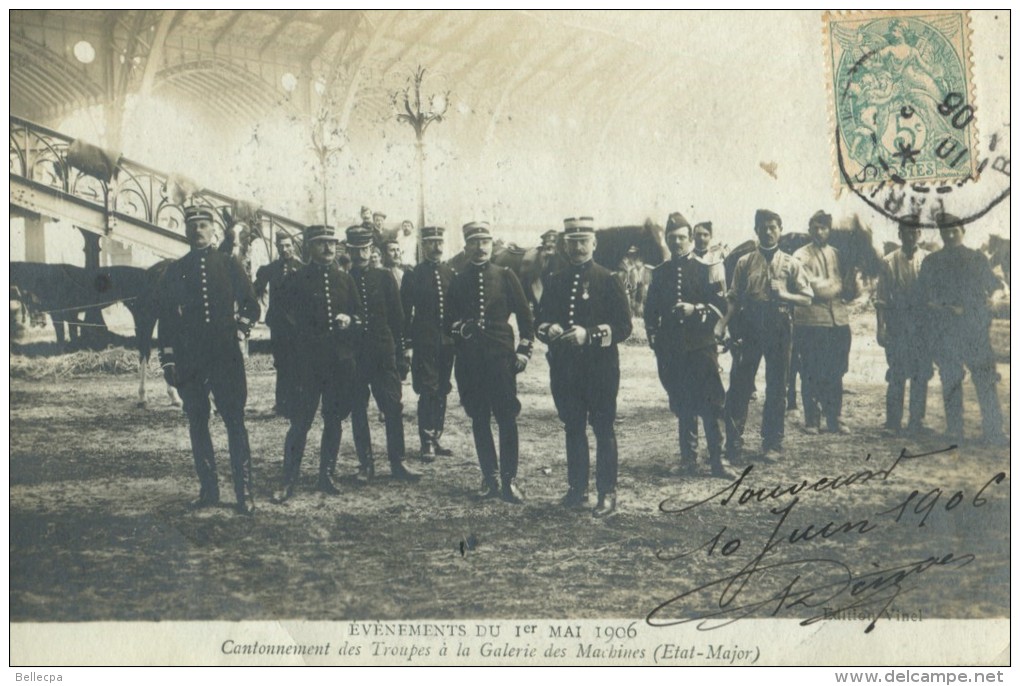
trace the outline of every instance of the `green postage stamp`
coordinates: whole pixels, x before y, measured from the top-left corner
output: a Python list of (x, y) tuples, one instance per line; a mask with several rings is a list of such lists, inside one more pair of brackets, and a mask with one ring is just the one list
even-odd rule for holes
[(826, 54), (831, 81), (837, 184), (850, 188), (887, 183), (905, 184), (960, 182), (975, 175), (977, 133), (971, 69), (969, 16), (966, 11), (886, 11), (825, 14)]

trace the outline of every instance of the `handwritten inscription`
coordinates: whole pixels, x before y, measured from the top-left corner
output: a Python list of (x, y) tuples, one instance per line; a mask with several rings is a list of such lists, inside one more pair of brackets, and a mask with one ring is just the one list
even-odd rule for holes
[(748, 466), (734, 482), (705, 499), (687, 505), (672, 498), (660, 502), (660, 512), (681, 518), (698, 516), (697, 511), (711, 505), (726, 508), (765, 506), (760, 519), (766, 523), (768, 533), (763, 536), (733, 531), (728, 523), (694, 549), (657, 551), (656, 558), (665, 563), (720, 560), (731, 570), (722, 576), (695, 585), (664, 600), (648, 613), (647, 622), (654, 626), (670, 626), (695, 622), (700, 630), (717, 629), (747, 616), (800, 617), (804, 626), (826, 619), (856, 615), (870, 618), (865, 632), (873, 631), (879, 618), (908, 614), (900, 610), (892, 611), (892, 603), (932, 572), (955, 572), (976, 560), (974, 553), (939, 549), (897, 561), (847, 559), (830, 554), (834, 546), (826, 546), (822, 555), (812, 544), (839, 539), (839, 550), (859, 551), (858, 543), (883, 526), (925, 526), (937, 511), (949, 513), (986, 506), (991, 488), (1005, 480), (1005, 473), (997, 473), (975, 492), (937, 488), (925, 491), (916, 488), (898, 497), (896, 505), (860, 516), (849, 516), (819, 521), (799, 521), (802, 497), (823, 497), (844, 488), (868, 488), (881, 483), (888, 489), (891, 476), (910, 462), (952, 451), (955, 446), (938, 451), (913, 454), (904, 449), (884, 468), (866, 468), (850, 474), (766, 485), (754, 483), (754, 466)]

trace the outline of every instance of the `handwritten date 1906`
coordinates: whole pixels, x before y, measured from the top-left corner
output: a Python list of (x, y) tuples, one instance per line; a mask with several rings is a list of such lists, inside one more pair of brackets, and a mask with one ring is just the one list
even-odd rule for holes
[[(746, 546), (746, 537), (732, 535), (729, 523), (699, 546), (676, 554), (658, 550), (655, 557), (662, 562), (674, 562), (701, 552), (707, 557), (742, 564), (737, 570), (678, 594), (659, 604), (647, 616), (648, 624), (661, 627), (697, 621), (699, 630), (717, 629), (749, 615), (764, 616), (800, 615), (805, 626), (832, 615), (833, 605), (844, 611), (878, 606), (876, 621), (900, 594), (917, 585), (908, 583), (934, 567), (955, 570), (972, 562), (976, 556), (969, 553), (943, 552), (907, 563), (883, 564), (873, 561), (866, 573), (858, 573), (842, 560), (813, 552), (791, 560), (791, 552), (836, 536), (862, 539), (885, 522), (890, 526), (916, 521), (907, 512), (922, 516), (917, 526), (921, 528), (940, 500), (943, 489), (934, 489), (923, 495), (916, 489), (896, 506), (865, 518), (792, 525), (791, 516), (803, 496), (889, 479), (898, 466), (908, 461), (953, 450), (953, 448), (911, 456), (904, 448), (888, 468), (811, 481), (803, 480), (770, 488), (747, 485), (754, 467), (748, 467), (733, 483), (702, 501), (682, 506), (670, 498), (659, 504), (661, 512), (679, 516), (710, 503), (736, 507), (787, 500), (786, 504), (768, 507), (767, 514), (776, 518), (765, 543)], [(993, 475), (968, 503), (962, 490), (954, 492), (943, 506), (948, 513), (963, 504), (978, 508), (987, 503), (986, 489), (1005, 480), (1004, 472)], [(876, 625), (873, 620), (864, 631), (871, 632)]]

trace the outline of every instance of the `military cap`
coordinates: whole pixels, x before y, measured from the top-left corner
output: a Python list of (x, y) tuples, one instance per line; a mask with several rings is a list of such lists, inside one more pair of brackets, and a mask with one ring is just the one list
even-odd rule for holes
[(185, 222), (188, 223), (200, 221), (206, 221), (213, 222), (215, 221), (212, 209), (204, 206), (189, 206), (184, 209)]
[(907, 229), (911, 230), (920, 228), (921, 221), (919, 214), (913, 213), (901, 217), (898, 222), (898, 229), (901, 230)]
[(819, 210), (813, 214), (809, 220), (809, 227), (813, 224), (821, 224), (831, 229), (832, 225), (832, 215), (823, 210)]
[(376, 211), (372, 214), (373, 218), (378, 217), (384, 220), (387, 216), (384, 212), (380, 211)]
[(551, 237), (558, 237), (559, 232), (553, 229), (551, 229), (541, 234), (541, 238), (543, 239)]
[(425, 226), (420, 231), (420, 237), (422, 241), (431, 240), (443, 240), (445, 236), (445, 228), (440, 226)]
[(965, 230), (965, 224), (962, 219), (952, 214), (945, 212), (940, 212), (935, 217), (935, 222), (938, 228), (959, 228)]
[(569, 240), (581, 239), (595, 235), (594, 221), (593, 217), (584, 216), (564, 219), (564, 237)]
[(713, 233), (713, 225), (711, 221), (703, 221), (705, 222), (700, 222), (694, 225), (693, 229), (696, 230), (700, 228), (707, 230), (710, 234)]
[(486, 238), (491, 239), (492, 235), (490, 229), (490, 223), (483, 221), (474, 221), (467, 224), (463, 225), (462, 230), (465, 241), (475, 238)]
[(339, 239), (333, 226), (325, 225), (312, 225), (304, 228), (303, 239), (305, 244), (310, 244), (311, 242), (323, 240), (334, 241), (338, 241)]
[(367, 213), (371, 213), (371, 209), (367, 206), (361, 206), (360, 211), (360, 215), (363, 215)]
[(666, 225), (665, 232), (668, 233), (686, 226), (689, 230), (691, 226), (684, 216), (679, 212), (673, 212), (668, 217)]
[(780, 215), (768, 209), (758, 209), (755, 214), (754, 224), (756, 229), (763, 226), (772, 220), (776, 220), (780, 227), (782, 226), (782, 221)]
[(362, 225), (351, 225), (346, 230), (346, 242), (348, 247), (353, 248), (360, 248), (367, 247), (373, 243), (373, 231)]

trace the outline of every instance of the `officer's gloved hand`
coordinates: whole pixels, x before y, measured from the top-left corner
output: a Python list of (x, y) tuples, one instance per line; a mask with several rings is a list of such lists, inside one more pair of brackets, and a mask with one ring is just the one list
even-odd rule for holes
[(529, 357), (522, 353), (516, 353), (515, 371), (519, 374), (524, 372), (527, 366), (529, 361)]
[(584, 346), (588, 341), (588, 335), (587, 331), (584, 327), (574, 326), (564, 332), (560, 338), (563, 341), (572, 346)]
[(179, 381), (174, 358), (171, 353), (160, 353), (160, 362), (165, 381), (168, 385), (175, 388), (178, 387)]
[(548, 327), (546, 335), (549, 342), (553, 342), (560, 338), (563, 334), (564, 330), (562, 326), (556, 323), (553, 323)]
[(351, 328), (353, 323), (353, 319), (351, 316), (341, 313), (335, 317), (335, 322), (337, 323), (339, 330), (346, 330)]
[(238, 315), (236, 316), (237, 330), (237, 337), (239, 341), (243, 341), (249, 337), (254, 322), (248, 318)]

